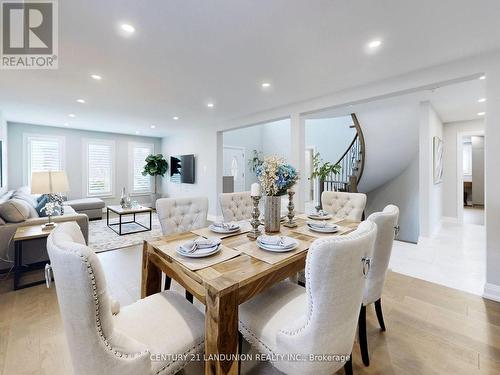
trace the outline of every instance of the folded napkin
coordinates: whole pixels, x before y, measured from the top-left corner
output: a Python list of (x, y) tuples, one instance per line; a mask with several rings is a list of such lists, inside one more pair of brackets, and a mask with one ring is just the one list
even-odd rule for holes
[(325, 222), (318, 222), (308, 221), (307, 224), (309, 227), (322, 228), (332, 228), (332, 229), (336, 227), (336, 225), (334, 224), (329, 223)]
[(329, 214), (329, 213), (323, 210), (319, 210), (315, 213), (310, 214), (310, 216), (328, 216)]
[(192, 251), (194, 251), (198, 249), (205, 249), (217, 246), (221, 243), (221, 239), (213, 237), (215, 238), (211, 238), (203, 239), (205, 238), (200, 238), (193, 240), (188, 241), (181, 245), (182, 250), (187, 252)]
[(218, 222), (212, 224), (214, 225), (212, 226), (223, 229), (228, 230), (234, 229), (239, 227), (240, 226), (234, 223), (216, 223)]
[(260, 243), (265, 245), (280, 246), (285, 246), (283, 237), (279, 236), (260, 236), (259, 241)]

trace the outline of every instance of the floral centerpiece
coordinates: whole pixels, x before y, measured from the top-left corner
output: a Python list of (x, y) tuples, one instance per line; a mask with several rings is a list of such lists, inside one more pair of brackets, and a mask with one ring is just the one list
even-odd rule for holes
[(265, 197), (265, 226), (266, 232), (277, 232), (280, 230), (281, 208), (281, 196), (286, 194), (288, 190), (296, 183), (299, 177), (296, 169), (292, 166), (286, 163), (284, 159), (278, 156), (269, 156), (264, 159), (263, 163), (256, 168), (256, 173)]

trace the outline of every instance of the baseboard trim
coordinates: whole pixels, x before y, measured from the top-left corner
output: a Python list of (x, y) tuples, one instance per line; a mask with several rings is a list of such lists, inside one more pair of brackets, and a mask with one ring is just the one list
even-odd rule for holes
[(483, 298), (485, 298), (493, 301), (500, 302), (500, 285), (493, 284), (489, 283), (485, 283), (483, 295)]

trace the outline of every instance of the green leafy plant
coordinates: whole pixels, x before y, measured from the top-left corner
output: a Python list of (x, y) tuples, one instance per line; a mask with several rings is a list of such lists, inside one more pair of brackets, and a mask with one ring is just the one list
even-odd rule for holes
[(254, 149), (253, 152), (253, 157), (248, 160), (248, 164), (250, 169), (253, 173), (256, 173), (258, 167), (262, 165), (264, 162), (264, 160), (263, 153), (258, 151)]
[(341, 170), (341, 166), (337, 164), (333, 164), (329, 162), (323, 162), (319, 152), (313, 155), (313, 166), (311, 175), (310, 179), (318, 178), (322, 182), (326, 180), (330, 174), (339, 174)]
[(152, 176), (164, 176), (168, 169), (168, 162), (164, 158), (162, 154), (155, 155), (151, 154), (145, 160), (146, 164), (142, 173), (143, 176), (149, 175)]

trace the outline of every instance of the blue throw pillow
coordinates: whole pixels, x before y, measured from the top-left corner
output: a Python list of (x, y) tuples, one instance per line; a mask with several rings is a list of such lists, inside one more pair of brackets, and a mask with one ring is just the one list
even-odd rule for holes
[(43, 197), (39, 202), (35, 208), (40, 218), (41, 217), (46, 217), (47, 215), (45, 210), (42, 211), (42, 209), (48, 202), (48, 197), (45, 195), (41, 196)]

